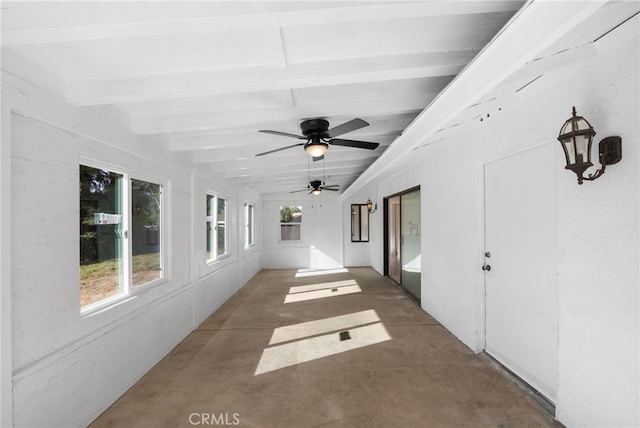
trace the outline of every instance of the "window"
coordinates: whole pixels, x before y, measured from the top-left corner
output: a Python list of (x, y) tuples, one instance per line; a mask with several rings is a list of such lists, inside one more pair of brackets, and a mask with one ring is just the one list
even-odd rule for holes
[(206, 198), (206, 254), (207, 262), (215, 261), (228, 253), (227, 242), (228, 242), (227, 221), (227, 209), (228, 205), (227, 200), (212, 194), (207, 194)]
[(369, 214), (367, 204), (351, 204), (351, 242), (369, 242)]
[(302, 206), (280, 206), (280, 241), (301, 241), (302, 214)]
[(131, 220), (132, 272), (132, 283), (134, 287), (143, 285), (157, 279), (161, 278), (160, 237), (161, 185), (133, 179), (131, 179), (131, 199), (132, 203)]
[(129, 174), (118, 173), (102, 168), (80, 165), (79, 183), (80, 193), (79, 243), (80, 247), (80, 303), (83, 310), (100, 304), (115, 297), (131, 294), (135, 288), (155, 282), (163, 277), (161, 226), (162, 214), (162, 188), (160, 184), (129, 178)]
[(254, 219), (255, 211), (255, 207), (251, 204), (245, 203), (244, 206), (245, 230), (245, 249), (255, 245), (255, 217)]

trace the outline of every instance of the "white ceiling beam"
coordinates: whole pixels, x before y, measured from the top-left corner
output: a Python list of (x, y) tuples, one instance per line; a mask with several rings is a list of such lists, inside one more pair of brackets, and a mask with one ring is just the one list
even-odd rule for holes
[(604, 6), (607, 2), (543, 2), (531, 1), (525, 6), (465, 69), (416, 119), (394, 143), (342, 194), (343, 199), (348, 197), (385, 171), (396, 166), (403, 156), (432, 137), (434, 133), (453, 120), (469, 105), (475, 103), (501, 83), (537, 57), (551, 45), (578, 26)]
[(229, 162), (213, 162), (205, 163), (207, 167), (213, 170), (221, 172), (228, 172), (227, 176), (232, 177), (248, 175), (255, 175), (276, 174), (282, 171), (327, 171), (340, 168), (349, 168), (355, 166), (360, 166), (367, 165), (375, 160), (375, 156), (371, 156), (367, 153), (358, 157), (345, 157), (338, 155), (327, 161), (324, 166), (317, 162), (308, 166), (305, 158), (295, 160), (287, 159), (282, 159), (275, 156), (266, 160), (263, 158), (254, 158)]
[[(196, 163), (205, 163), (214, 162), (223, 163), (240, 159), (244, 160), (258, 158), (255, 154), (297, 143), (295, 139), (285, 139), (283, 138), (276, 144), (265, 145), (263, 140), (254, 144), (231, 147), (208, 149), (201, 150), (197, 149), (193, 150), (191, 154), (192, 161)], [(366, 153), (366, 149), (362, 149), (339, 146), (330, 147), (326, 155), (327, 159), (339, 159), (341, 160), (362, 158), (361, 153)], [(364, 141), (369, 141), (378, 143), (381, 145), (373, 152), (380, 153), (398, 136), (397, 135), (373, 136), (365, 138), (360, 135), (354, 139)], [(277, 157), (280, 159), (285, 159), (292, 158), (299, 162), (301, 155), (307, 156), (302, 146), (295, 147), (269, 155), (267, 158)]]
[[(337, 105), (325, 106), (321, 105), (305, 107), (260, 109), (204, 113), (199, 113), (165, 116), (156, 116), (133, 118), (131, 121), (133, 133), (141, 135), (148, 134), (160, 134), (172, 132), (185, 132), (227, 128), (237, 126), (244, 126), (255, 127), (256, 131), (260, 129), (270, 129), (274, 122), (288, 120), (292, 117), (326, 117), (328, 112), (333, 116), (347, 115), (353, 117), (360, 117), (374, 115), (397, 114), (401, 112), (410, 112), (423, 110), (430, 100), (421, 94), (398, 99), (370, 102), (365, 105), (359, 99), (354, 105)], [(296, 141), (292, 138), (292, 144)]]
[[(163, 146), (172, 151), (188, 151), (202, 149), (211, 149), (235, 146), (247, 146), (264, 143), (265, 135), (254, 130), (238, 129), (232, 129), (225, 130), (208, 130), (197, 132), (176, 133), (163, 135)], [(391, 136), (398, 137), (420, 111), (406, 113), (390, 114), (383, 116), (367, 116), (362, 118), (369, 122), (370, 126), (362, 129), (351, 135), (356, 139), (372, 139), (378, 136)], [(299, 128), (295, 129), (289, 129), (284, 126), (285, 122), (280, 123), (272, 123), (268, 128), (294, 133), (300, 132)], [(332, 118), (330, 121), (338, 124), (342, 122)], [(287, 120), (287, 126), (292, 122)], [(350, 116), (346, 121), (354, 117)]]
[(285, 66), (264, 66), (159, 74), (110, 79), (71, 81), (67, 84), (66, 97), (70, 103), (80, 106), (107, 104), (115, 104), (228, 94), (235, 94), (339, 85), (457, 75), (476, 54), (477, 50), (387, 55), (365, 58), (354, 58), (292, 64)]
[[(397, 3), (393, 2), (381, 5), (354, 5), (332, 8), (325, 7), (313, 10), (284, 11), (272, 13), (254, 13), (214, 16), (202, 16), (178, 19), (147, 20), (113, 23), (97, 23), (90, 25), (72, 25), (60, 27), (53, 27), (6, 30), (2, 31), (2, 44), (6, 46), (50, 43), (73, 42), (120, 38), (159, 36), (271, 28), (291, 26), (302, 26), (354, 22), (372, 22), (408, 18), (513, 11), (520, 7), (521, 2), (513, 1), (465, 2), (443, 2)], [(153, 3), (149, 2), (149, 7), (153, 7)]]
[[(244, 179), (233, 179), (234, 182), (249, 187), (259, 187), (264, 183), (269, 183), (266, 185), (285, 184), (290, 183), (296, 187), (303, 187), (310, 180), (321, 178), (321, 176), (309, 176), (308, 180), (306, 175), (290, 175), (292, 176), (273, 177), (269, 176), (259, 177), (252, 177)], [(352, 170), (341, 172), (333, 172), (326, 175), (326, 182), (330, 184), (340, 184), (358, 176), (358, 174), (363, 170)]]
[[(171, 151), (203, 151), (203, 154), (210, 150), (213, 153), (224, 158), (242, 156), (248, 147), (252, 150), (263, 145), (266, 140), (265, 135), (254, 131), (249, 135), (246, 133), (222, 133), (219, 135), (212, 134), (185, 138), (170, 138), (162, 144), (164, 147)], [(399, 126), (394, 129), (391, 127), (385, 128), (384, 132), (367, 132), (365, 128), (356, 134), (349, 134), (349, 138), (360, 140), (377, 142), (383, 144), (389, 143), (401, 134), (404, 127)], [(281, 140), (272, 140), (281, 142), (283, 146), (290, 141), (290, 144), (295, 144), (296, 140), (283, 137)], [(168, 137), (171, 134), (163, 134)], [(274, 136), (268, 138), (278, 138)]]

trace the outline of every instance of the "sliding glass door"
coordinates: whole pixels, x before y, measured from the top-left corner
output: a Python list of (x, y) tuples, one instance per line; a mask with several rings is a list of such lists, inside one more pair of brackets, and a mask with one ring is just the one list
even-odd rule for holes
[(395, 281), (408, 293), (420, 302), (421, 296), (421, 240), (420, 233), (421, 229), (420, 216), (420, 189), (416, 188), (390, 197), (385, 198), (385, 226), (386, 230), (385, 241), (385, 274)]

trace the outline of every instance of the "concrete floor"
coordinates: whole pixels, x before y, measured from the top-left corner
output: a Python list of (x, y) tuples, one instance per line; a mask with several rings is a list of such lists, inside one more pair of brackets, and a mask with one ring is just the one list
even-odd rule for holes
[(263, 270), (212, 315), (94, 422), (91, 427), (179, 427), (202, 426), (294, 427), (507, 427), (561, 426), (535, 401), (483, 360), (474, 354), (401, 292), (370, 268), (349, 268), (347, 272), (296, 278), (296, 270)]

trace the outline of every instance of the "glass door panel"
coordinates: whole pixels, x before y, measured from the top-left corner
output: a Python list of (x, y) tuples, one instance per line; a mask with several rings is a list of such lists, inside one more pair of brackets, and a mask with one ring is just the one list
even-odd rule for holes
[(418, 300), (421, 299), (421, 239), (420, 232), (421, 228), (420, 217), (420, 189), (400, 195), (400, 227), (401, 231), (400, 248), (401, 279), (400, 284), (404, 289)]
[(388, 215), (388, 223), (387, 227), (388, 235), (388, 246), (386, 250), (388, 259), (388, 276), (399, 284), (401, 281), (400, 256), (400, 195), (387, 199)]

